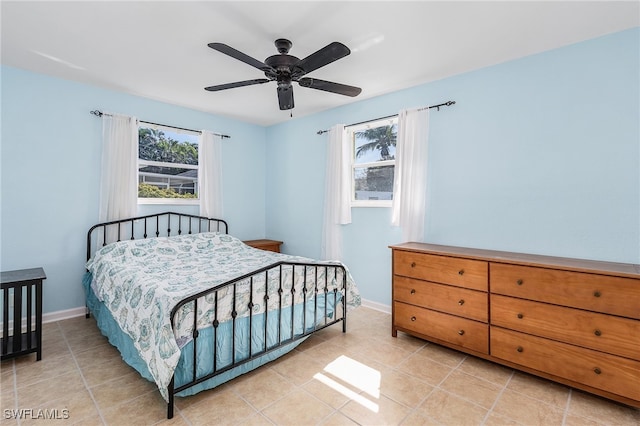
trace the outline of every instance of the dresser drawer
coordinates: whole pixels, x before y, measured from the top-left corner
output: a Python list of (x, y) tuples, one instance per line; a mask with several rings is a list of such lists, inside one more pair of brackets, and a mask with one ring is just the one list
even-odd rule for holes
[(640, 401), (640, 362), (603, 353), (522, 333), (506, 330), (491, 326), (491, 355), (502, 359), (573, 381), (629, 398)]
[(640, 319), (640, 280), (635, 279), (577, 272), (569, 272), (543, 268), (492, 263), (490, 267), (490, 282), (491, 292), (511, 296), (617, 315), (632, 318)]
[(480, 261), (444, 256), (426, 254), (406, 251), (394, 250), (393, 255), (394, 274), (414, 278), (461, 287), (483, 291), (487, 291), (488, 287), (488, 263), (484, 261)]
[(399, 276), (394, 276), (393, 282), (394, 300), (472, 319), (484, 322), (488, 322), (488, 293), (445, 285)]
[(488, 325), (475, 321), (466, 319), (451, 315), (430, 310), (399, 302), (394, 302), (394, 311), (395, 321), (394, 323), (397, 327), (412, 331), (460, 346), (477, 352), (488, 353)]
[(591, 312), (503, 296), (491, 295), (491, 324), (523, 332), (553, 339), (633, 359), (640, 360), (640, 321)]

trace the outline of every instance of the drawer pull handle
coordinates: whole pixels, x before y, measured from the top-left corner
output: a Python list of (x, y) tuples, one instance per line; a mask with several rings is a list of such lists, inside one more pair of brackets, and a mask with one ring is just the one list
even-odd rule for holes
[(464, 305), (465, 302), (464, 299), (460, 299), (458, 303), (460, 306)]
[(522, 346), (518, 346), (516, 350), (518, 351), (516, 352), (520, 352), (520, 353), (524, 351), (522, 350), (524, 350)]
[(411, 289), (410, 294), (415, 294), (416, 292), (416, 290), (415, 289)]
[(599, 329), (596, 329), (594, 332), (595, 335), (597, 336), (601, 336), (602, 333), (601, 332)]
[(519, 286), (523, 284), (523, 280), (522, 279), (518, 279), (516, 282)]
[(524, 315), (522, 313), (518, 313), (517, 316), (517, 318), (522, 319)]
[(593, 370), (595, 374), (600, 375), (602, 372), (600, 368), (596, 367)]
[(416, 321), (416, 317), (414, 316), (412, 316), (411, 319), (412, 322), (415, 322)]
[(462, 269), (457, 273), (461, 276), (464, 274), (464, 270)]
[(597, 298), (601, 297), (601, 293), (600, 291), (596, 291), (593, 293), (594, 297), (598, 297)]
[(465, 334), (465, 331), (463, 330), (459, 330), (458, 333), (461, 337), (462, 336)]
[(414, 263), (413, 261), (410, 265), (411, 268), (414, 268), (416, 265), (415, 261)]

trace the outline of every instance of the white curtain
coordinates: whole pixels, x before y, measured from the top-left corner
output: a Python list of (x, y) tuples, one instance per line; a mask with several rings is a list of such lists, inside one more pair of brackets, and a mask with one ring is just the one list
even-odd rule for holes
[[(100, 222), (115, 220), (135, 216), (137, 212), (138, 179), (137, 172), (138, 150), (138, 123), (135, 117), (109, 113), (104, 113), (102, 117), (103, 123), (103, 138), (99, 217)], [(108, 241), (114, 241), (117, 237), (117, 229), (108, 229)]]
[(329, 132), (327, 151), (323, 227), (321, 254), (321, 260), (342, 260), (342, 225), (351, 223), (351, 209), (350, 205), (351, 199), (350, 189), (351, 185), (351, 149), (344, 125), (339, 124), (332, 127)]
[(198, 173), (199, 187), (200, 215), (205, 217), (222, 218), (223, 214), (222, 167), (222, 137), (209, 131), (203, 130), (199, 138), (199, 168)]
[(412, 109), (399, 112), (394, 183), (394, 195), (392, 203), (392, 225), (401, 227), (403, 241), (423, 242), (424, 238), (424, 229), (426, 206), (427, 169), (429, 121), (429, 109)]

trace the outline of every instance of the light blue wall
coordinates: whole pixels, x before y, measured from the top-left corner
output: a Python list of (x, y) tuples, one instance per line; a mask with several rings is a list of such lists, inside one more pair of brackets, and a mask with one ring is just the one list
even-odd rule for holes
[[(101, 137), (101, 121), (87, 112), (97, 109), (135, 115), (145, 120), (196, 129), (204, 128), (232, 135), (223, 145), (225, 214), (233, 234), (243, 239), (267, 237), (284, 240), (284, 252), (319, 258), (320, 251), (326, 139), (315, 132), (340, 122), (347, 124), (396, 113), (401, 109), (455, 100), (458, 104), (431, 114), (428, 204), (425, 240), (434, 243), (634, 263), (640, 263), (640, 65), (640, 28), (623, 32), (457, 76), (265, 128), (172, 105), (6, 67), (1, 68), (1, 134), (0, 265), (3, 270), (43, 266), (49, 276), (45, 284), (45, 313), (84, 306), (80, 282), (85, 258), (85, 232), (97, 219)], [(358, 209), (353, 209), (353, 224), (344, 227), (344, 260), (356, 279), (365, 299), (390, 306), (390, 244), (401, 242), (401, 231), (390, 226), (390, 208)], [(165, 206), (144, 206), (139, 213), (164, 210)], [(197, 214), (197, 208), (177, 209)]]
[[(347, 124), (396, 113), (401, 109), (456, 100), (457, 105), (432, 112), (431, 119), (425, 241), (432, 243), (631, 263), (640, 263), (640, 58), (640, 29), (634, 29), (478, 70), (267, 128), (267, 235), (285, 241), (284, 251), (317, 258), (320, 252), (326, 137), (315, 132), (341, 122)], [(389, 306), (391, 266), (389, 244), (401, 242), (401, 233), (390, 225), (390, 208), (353, 208), (353, 223), (344, 227), (344, 259), (359, 285), (363, 298)]]
[[(180, 107), (3, 66), (1, 70), (2, 105), (1, 114), (1, 255), (0, 260), (2, 271), (42, 266), (48, 277), (44, 285), (44, 313), (84, 306), (81, 278), (84, 270), (86, 230), (98, 220), (99, 185), (102, 123), (100, 119), (88, 113), (94, 109), (134, 115), (143, 120), (195, 129), (206, 129), (232, 135), (223, 141), (223, 182), (225, 218), (230, 218), (231, 231), (240, 238), (262, 238), (265, 234), (265, 188), (263, 179), (248, 179), (247, 176), (265, 176), (265, 128)], [(169, 210), (198, 213), (197, 205), (182, 208), (146, 205), (139, 208), (141, 214)]]

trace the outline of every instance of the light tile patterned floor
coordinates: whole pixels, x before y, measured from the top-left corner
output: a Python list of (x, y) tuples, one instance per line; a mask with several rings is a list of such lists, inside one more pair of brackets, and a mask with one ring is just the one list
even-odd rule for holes
[[(175, 419), (166, 420), (166, 407), (156, 388), (121, 361), (119, 354), (100, 334), (93, 319), (76, 318), (44, 325), (44, 360), (35, 363), (35, 355), (1, 362), (1, 425), (43, 425), (47, 424), (118, 425), (154, 424), (199, 425), (543, 425), (640, 425), (640, 411), (472, 357), (399, 333), (398, 339), (391, 337), (390, 315), (362, 307), (351, 313), (346, 335), (338, 327), (327, 329), (313, 336), (287, 356), (213, 390), (177, 400)], [(35, 416), (40, 408), (54, 410), (61, 417), (68, 413), (66, 420), (10, 419), (11, 410), (31, 409)]]

